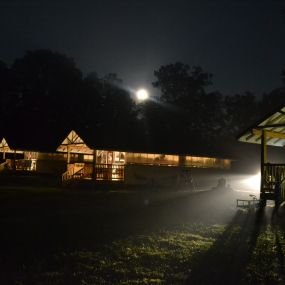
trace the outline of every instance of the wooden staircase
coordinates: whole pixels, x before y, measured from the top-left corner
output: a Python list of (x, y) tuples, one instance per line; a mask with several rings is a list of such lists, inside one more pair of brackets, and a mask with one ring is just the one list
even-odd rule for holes
[(80, 167), (79, 167), (74, 164), (69, 164), (68, 167), (67, 171), (62, 174), (62, 182), (64, 183), (68, 181), (74, 180), (81, 179), (84, 177), (84, 165), (83, 165)]
[(8, 165), (6, 161), (4, 163), (3, 161), (0, 165), (0, 172), (4, 171), (5, 170), (6, 170)]

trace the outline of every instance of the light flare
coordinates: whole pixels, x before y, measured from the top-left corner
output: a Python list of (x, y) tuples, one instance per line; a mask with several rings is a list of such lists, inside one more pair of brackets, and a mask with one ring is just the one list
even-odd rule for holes
[(259, 192), (258, 191), (260, 190), (261, 174), (260, 172), (248, 178), (243, 180), (243, 183), (249, 188), (253, 191)]

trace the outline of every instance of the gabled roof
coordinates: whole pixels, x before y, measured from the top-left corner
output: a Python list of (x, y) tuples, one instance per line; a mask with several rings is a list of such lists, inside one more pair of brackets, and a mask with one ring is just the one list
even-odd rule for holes
[(275, 111), (268, 115), (248, 129), (238, 137), (238, 140), (242, 142), (260, 144), (261, 140), (262, 130), (266, 131), (267, 145), (282, 147), (285, 146), (285, 105), (279, 108)]
[(188, 150), (183, 152), (161, 148), (159, 149), (152, 147), (151, 148), (143, 145), (142, 147), (131, 146), (127, 147), (126, 146), (113, 141), (106, 143), (102, 142), (101, 138), (96, 139), (97, 137), (94, 133), (89, 131), (80, 130), (76, 131), (72, 130), (68, 135), (56, 149), (59, 152), (67, 152), (67, 148), (69, 144), (69, 152), (74, 153), (93, 154), (95, 150), (105, 150), (138, 153), (166, 154), (173, 155), (186, 155), (204, 157), (210, 157), (229, 158), (229, 156), (225, 157), (225, 156), (218, 153), (218, 151), (214, 151), (211, 153), (202, 153), (196, 152), (189, 146)]
[(0, 140), (0, 152), (11, 152), (11, 150), (5, 138), (2, 138), (1, 142)]
[(62, 142), (58, 148), (57, 147), (57, 151), (62, 152), (68, 152), (68, 146), (71, 153), (78, 153), (89, 154), (93, 154), (93, 150), (90, 147), (86, 145), (80, 136), (73, 130), (68, 134), (68, 135)]
[(23, 151), (21, 150), (13, 149), (12, 150), (9, 146), (5, 138), (3, 138), (0, 143), (0, 152), (2, 153), (6, 152), (4, 153), (23, 153)]
[(5, 137), (11, 150), (22, 151), (48, 152), (53, 153), (57, 151), (62, 152), (67, 152), (67, 145), (71, 142), (73, 142), (69, 152), (75, 153), (92, 154), (94, 150), (103, 150), (145, 153), (180, 155), (187, 155), (203, 157), (229, 158), (229, 156), (223, 152), (223, 147), (218, 148), (211, 146), (198, 144), (193, 141), (189, 142), (189, 147), (187, 144), (187, 149), (181, 148), (181, 144), (177, 140), (177, 145), (171, 147), (163, 145), (156, 146), (151, 143), (147, 143), (143, 141), (138, 144), (134, 143), (133, 137), (136, 135), (131, 132), (128, 137), (124, 137), (124, 139), (117, 134), (110, 141), (110, 136), (106, 136), (104, 132), (99, 133), (96, 128), (88, 127), (77, 128), (71, 131), (68, 126), (64, 127), (55, 125), (51, 126), (43, 125), (40, 124), (34, 125), (32, 121), (29, 125), (18, 123), (5, 129), (1, 128), (0, 131), (1, 138)]

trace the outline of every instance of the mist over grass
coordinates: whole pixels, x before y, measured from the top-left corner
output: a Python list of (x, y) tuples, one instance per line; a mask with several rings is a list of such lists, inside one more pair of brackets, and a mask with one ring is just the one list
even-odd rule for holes
[(24, 285), (41, 284), (87, 284), (210, 284), (280, 284), (284, 283), (284, 261), (285, 239), (284, 209), (281, 207), (277, 213), (269, 206), (263, 213), (254, 208), (241, 210), (236, 208), (236, 197), (248, 197), (248, 193), (244, 194), (230, 190), (216, 190), (179, 195), (179, 191), (165, 193), (149, 191), (106, 191), (99, 192), (71, 189), (15, 187), (0, 189), (0, 211), (1, 215), (0, 258), (1, 271), (0, 278), (1, 284), (20, 284)]

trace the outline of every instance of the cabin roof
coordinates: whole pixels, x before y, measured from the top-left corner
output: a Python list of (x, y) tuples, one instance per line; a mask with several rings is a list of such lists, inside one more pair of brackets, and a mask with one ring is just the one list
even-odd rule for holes
[(24, 151), (47, 152), (52, 153), (58, 151), (66, 152), (66, 147), (69, 142), (72, 142), (71, 152), (75, 153), (92, 154), (94, 149), (116, 151), (120, 151), (138, 153), (169, 154), (170, 155), (187, 155), (203, 157), (224, 158), (230, 158), (229, 154), (225, 154), (222, 148), (206, 145), (205, 146), (197, 145), (193, 140), (187, 149), (181, 148), (178, 141), (176, 146), (170, 147), (161, 146), (157, 147), (149, 144), (142, 143), (139, 145), (134, 145), (131, 141), (128, 143), (121, 143), (119, 138), (114, 139), (114, 141), (104, 141), (104, 136), (98, 135), (89, 128), (76, 129), (71, 131), (66, 129), (61, 128), (49, 127), (33, 128), (33, 126), (24, 127), (20, 125), (13, 128), (0, 129), (0, 139), (5, 138), (11, 150)]
[(5, 138), (3, 137), (4, 138), (0, 138), (0, 151), (10, 151), (10, 148)]
[(266, 131), (267, 137), (266, 144), (272, 146), (285, 147), (285, 106), (283, 105), (275, 110), (275, 111), (267, 115), (257, 122), (252, 126), (242, 133), (242, 134), (238, 136), (238, 140), (242, 142), (248, 143), (261, 144), (262, 131)]
[(179, 142), (176, 148), (171, 148), (173, 149), (163, 147), (159, 148), (152, 146), (143, 145), (139, 146), (131, 147), (127, 145), (123, 145), (116, 142), (105, 143), (99, 140), (101, 139), (96, 140), (96, 136), (93, 136), (89, 133), (83, 130), (77, 131), (72, 130), (68, 135), (57, 148), (57, 151), (63, 152), (67, 152), (67, 146), (70, 142), (70, 152), (78, 153), (91, 154), (93, 153), (93, 150), (105, 150), (138, 153), (163, 154), (168, 155), (187, 155), (203, 157), (224, 158), (229, 158), (229, 155), (226, 155), (216, 148), (209, 149), (209, 146), (207, 146), (207, 152), (200, 149), (198, 152), (195, 147), (189, 145), (189, 149), (186, 150), (179, 148)]

